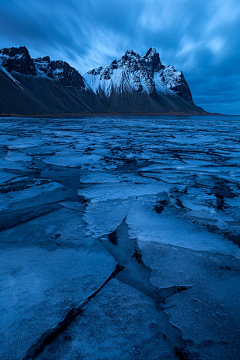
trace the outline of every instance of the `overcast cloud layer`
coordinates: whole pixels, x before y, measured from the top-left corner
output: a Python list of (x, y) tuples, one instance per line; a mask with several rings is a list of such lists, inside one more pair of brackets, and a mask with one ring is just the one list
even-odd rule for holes
[(240, 0), (108, 0), (0, 0), (0, 47), (20, 46), (25, 45), (29, 50), (32, 57), (49, 55), (53, 59), (63, 59), (79, 70), (81, 74), (93, 68), (100, 66), (105, 66), (115, 59), (119, 59), (126, 51), (132, 49), (143, 55), (151, 46), (156, 48), (164, 65), (173, 65), (177, 70), (182, 70), (190, 86), (196, 104), (211, 112), (219, 112), (229, 114), (240, 114)]

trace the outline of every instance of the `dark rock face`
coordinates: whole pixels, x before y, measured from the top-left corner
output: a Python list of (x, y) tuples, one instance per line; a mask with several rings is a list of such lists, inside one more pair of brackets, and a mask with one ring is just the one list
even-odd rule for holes
[(13, 71), (26, 75), (36, 75), (36, 71), (34, 63), (26, 47), (21, 47), (17, 48), (13, 47), (11, 48), (5, 48), (1, 50), (0, 51), (0, 55), (2, 62), (2, 64), (7, 71), (9, 72)]
[(54, 77), (52, 71), (50, 57), (48, 56), (44, 56), (46, 57), (34, 59), (34, 62), (38, 75), (44, 75), (52, 79), (54, 79)]
[(175, 87), (174, 85), (171, 89), (178, 95), (184, 99), (193, 103), (192, 95), (189, 87), (186, 80), (185, 79), (183, 73), (181, 72), (180, 78), (180, 82)]
[(78, 88), (85, 88), (84, 80), (77, 70), (72, 67), (67, 63), (62, 61), (51, 61), (51, 68), (55, 79), (65, 86), (72, 86)]
[(159, 53), (158, 54), (154, 48), (150, 48), (147, 52), (143, 57), (143, 61), (142, 62), (145, 66), (149, 68), (149, 70), (153, 72), (157, 72), (165, 68), (162, 64), (160, 60)]
[(84, 80), (77, 70), (72, 67), (67, 63), (63, 61), (57, 60), (59, 61), (51, 61), (49, 57), (45, 56), (46, 57), (34, 59), (34, 63), (37, 70), (38, 76), (46, 76), (57, 81), (66, 87), (69, 86), (75, 87), (79, 89), (81, 88), (85, 88)]

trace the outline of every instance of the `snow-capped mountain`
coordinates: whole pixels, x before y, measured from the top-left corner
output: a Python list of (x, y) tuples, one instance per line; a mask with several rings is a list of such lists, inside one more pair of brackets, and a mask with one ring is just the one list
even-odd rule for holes
[(163, 94), (173, 96), (177, 95), (190, 102), (193, 102), (191, 92), (185, 79), (182, 72), (175, 70), (173, 66), (168, 66), (166, 67), (161, 63), (159, 55), (155, 48), (150, 48), (144, 56), (141, 56), (133, 51), (127, 51), (123, 57), (119, 61), (114, 60), (110, 65), (105, 68), (99, 67), (88, 72), (83, 76), (86, 82), (88, 87), (92, 89), (96, 94), (104, 95), (110, 97), (113, 92), (123, 95), (123, 93), (130, 92), (146, 93), (156, 100), (158, 99), (158, 96)]
[(85, 88), (84, 82), (82, 77), (77, 70), (72, 67), (67, 63), (63, 61), (51, 61), (49, 55), (42, 58), (32, 59), (26, 47), (21, 47), (17, 48), (11, 47), (13, 48), (7, 48), (0, 50), (0, 59), (5, 70), (10, 73), (13, 71), (25, 75), (32, 75), (38, 77), (45, 77), (57, 81), (65, 86), (74, 86), (78, 88)]
[(171, 66), (166, 67), (162, 64), (158, 53), (154, 48), (150, 48), (146, 54), (141, 56), (133, 51), (127, 51), (119, 61), (114, 60), (106, 69), (101, 67), (90, 71), (83, 76), (66, 62), (60, 60), (52, 61), (49, 56), (32, 59), (26, 47), (0, 49), (0, 113), (13, 114), (65, 114), (98, 113), (181, 113), (197, 114), (205, 112), (194, 104), (190, 90), (182, 72), (176, 70)]

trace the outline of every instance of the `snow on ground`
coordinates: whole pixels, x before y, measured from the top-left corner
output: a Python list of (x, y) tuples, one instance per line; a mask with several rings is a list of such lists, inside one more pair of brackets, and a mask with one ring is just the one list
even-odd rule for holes
[[(101, 117), (93, 116), (76, 119), (10, 118), (0, 119), (0, 204), (1, 208), (0, 229), (1, 274), (0, 311), (2, 328), (0, 358), (4, 360), (21, 359), (35, 351), (35, 357), (41, 359), (170, 359), (237, 360), (239, 345), (239, 319), (240, 193), (239, 148), (240, 133), (238, 117), (208, 116), (171, 117), (143, 116), (121, 117)], [(41, 336), (54, 330), (56, 325), (84, 302), (84, 305), (76, 318), (69, 321), (59, 336), (48, 338), (49, 346), (40, 341)], [(100, 292), (93, 293), (102, 285)]]

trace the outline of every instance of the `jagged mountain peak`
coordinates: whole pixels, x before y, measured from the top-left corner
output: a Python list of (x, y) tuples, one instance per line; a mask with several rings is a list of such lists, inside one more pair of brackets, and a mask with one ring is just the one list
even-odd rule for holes
[(146, 93), (156, 100), (162, 94), (173, 96), (179, 96), (188, 101), (192, 102), (192, 96), (187, 83), (182, 73), (174, 69), (173, 66), (169, 66), (165, 67), (161, 62), (159, 54), (155, 48), (151, 47), (146, 53), (146, 54), (142, 56), (132, 50), (127, 50), (125, 54), (117, 61), (115, 60), (108, 66), (104, 68), (100, 67), (92, 70), (85, 74), (84, 77), (88, 87), (96, 93), (98, 93), (110, 97), (113, 92), (120, 94), (127, 93), (132, 93), (136, 91), (139, 93)]
[(6, 55), (10, 57), (15, 57), (17, 55), (26, 55), (30, 56), (28, 50), (25, 46), (21, 46), (19, 47), (13, 47), (0, 49), (0, 54), (2, 55)]
[(142, 56), (134, 51), (132, 50), (127, 50), (125, 54), (119, 59), (117, 63), (121, 66), (125, 66), (124, 65), (128, 66), (132, 64), (138, 64), (140, 68), (141, 67), (144, 66), (148, 68), (153, 71), (157, 70), (157, 71), (161, 69), (162, 65), (160, 59), (159, 54), (155, 48), (151, 47), (144, 56)]
[(125, 54), (124, 53), (123, 58), (124, 56), (133, 57), (137, 59), (145, 58), (149, 57), (153, 57), (157, 55), (159, 55), (159, 54), (155, 48), (153, 47), (151, 47), (144, 56), (142, 56), (138, 53), (133, 50), (127, 50)]
[(158, 53), (155, 47), (150, 47), (146, 54), (149, 53)]
[(143, 57), (145, 58), (146, 57), (151, 57), (157, 55), (155, 54), (159, 54), (155, 48), (153, 47), (151, 47)]
[(133, 50), (127, 50), (125, 54), (125, 55), (129, 56), (138, 57), (141, 56)]
[(160, 59), (159, 53), (157, 51), (154, 47), (151, 47), (147, 52), (146, 54), (142, 56), (133, 50), (127, 50), (125, 54), (117, 61), (121, 65), (125, 64), (128, 65), (130, 61), (130, 63), (138, 63), (142, 65), (140, 66), (144, 65), (153, 69), (153, 70), (156, 69), (160, 70), (160, 69), (162, 65)]
[(149, 67), (153, 72), (159, 71), (164, 68), (164, 67), (161, 62), (159, 54), (154, 47), (151, 47), (147, 52), (142, 58), (144, 60), (145, 66)]
[(139, 54), (132, 50), (127, 50), (126, 52), (117, 62), (119, 68), (123, 68), (126, 67), (130, 69), (128, 70), (136, 71), (140, 64), (141, 57)]
[(7, 70), (5, 71), (11, 72), (13, 71), (28, 75), (36, 75), (36, 71), (33, 60), (30, 56), (28, 50), (25, 46), (22, 46), (18, 47), (4, 48), (0, 50), (0, 58), (2, 62), (2, 66)]
[(99, 75), (101, 79), (109, 80), (114, 70), (119, 69), (124, 69), (129, 72), (135, 73), (138, 71), (150, 71), (153, 76), (153, 72), (158, 71), (164, 68), (160, 60), (159, 54), (155, 48), (150, 48), (146, 54), (142, 56), (133, 50), (127, 50), (125, 54), (118, 60), (113, 61), (105, 68), (101, 67), (93, 69), (87, 72), (87, 74), (94, 75)]
[(141, 57), (140, 55), (133, 50), (127, 50), (126, 52), (119, 61), (122, 59), (132, 59), (138, 61)]

